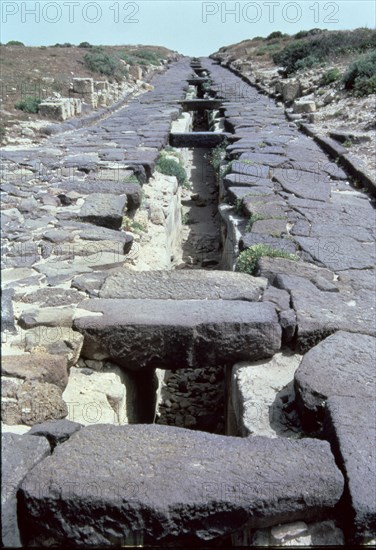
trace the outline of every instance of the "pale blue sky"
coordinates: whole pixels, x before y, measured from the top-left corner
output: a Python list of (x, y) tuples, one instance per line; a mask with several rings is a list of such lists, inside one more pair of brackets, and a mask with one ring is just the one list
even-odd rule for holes
[(374, 0), (338, 0), (334, 2), (323, 0), (303, 0), (298, 1), (280, 0), (240, 1), (154, 0), (127, 1), (123, 0), (2, 0), (1, 17), (1, 43), (18, 39), (28, 45), (48, 45), (67, 42), (75, 44), (85, 41), (95, 44), (144, 44), (165, 46), (184, 54), (193, 56), (208, 55), (223, 46), (260, 35), (265, 36), (276, 30), (291, 34), (316, 27), (332, 30), (341, 29), (351, 29), (363, 26), (374, 28), (376, 23), (375, 4)]

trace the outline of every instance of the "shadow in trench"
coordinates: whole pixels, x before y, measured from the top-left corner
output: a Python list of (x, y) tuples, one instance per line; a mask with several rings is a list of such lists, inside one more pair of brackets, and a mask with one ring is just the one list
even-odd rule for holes
[(224, 434), (225, 393), (224, 366), (216, 367), (206, 367), (183, 369), (172, 371), (166, 371), (161, 391), (161, 398), (157, 412), (156, 424), (170, 425), (220, 434)]
[(182, 245), (183, 255), (183, 260), (188, 267), (197, 269), (208, 268), (221, 269), (220, 261), (221, 257), (221, 242), (220, 219), (218, 211), (218, 188), (214, 171), (207, 158), (209, 149), (204, 148), (194, 148), (193, 153), (190, 181), (191, 185), (191, 190), (185, 190), (182, 201), (183, 209), (183, 241)]

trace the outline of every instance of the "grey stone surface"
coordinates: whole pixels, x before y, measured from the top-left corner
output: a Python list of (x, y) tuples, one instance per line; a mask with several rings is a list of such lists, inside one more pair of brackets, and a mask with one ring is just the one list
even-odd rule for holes
[(21, 542), (17, 514), (17, 491), (21, 483), (28, 471), (32, 469), (37, 463), (50, 454), (50, 448), (48, 442), (43, 438), (31, 438), (10, 433), (2, 433), (2, 457), (1, 462), (2, 484), (1, 509), (2, 529), (2, 544), (6, 547), (21, 547)]
[[(273, 184), (266, 176), (264, 170), (257, 171), (257, 167), (253, 167), (253, 171), (251, 171), (252, 165), (244, 164), (243, 165), (243, 172), (237, 172), (228, 174), (224, 177), (223, 182), (224, 188), (227, 189), (231, 187), (243, 187), (251, 189), (255, 188), (260, 189), (259, 193), (262, 192), (266, 193), (269, 192), (273, 189)], [(261, 168), (265, 169), (267, 167), (263, 166)], [(240, 171), (242, 168), (238, 167)], [(249, 167), (247, 172), (247, 167)]]
[(267, 285), (264, 279), (252, 277), (246, 274), (229, 272), (196, 270), (192, 271), (149, 271), (138, 273), (127, 270), (123, 270), (107, 277), (99, 293), (99, 298), (154, 299), (163, 299), (186, 300), (192, 299), (213, 300), (211, 299), (258, 301)]
[(74, 322), (74, 328), (84, 335), (83, 356), (90, 359), (109, 358), (126, 369), (139, 369), (156, 367), (164, 369), (172, 369), (216, 364), (222, 362), (261, 358), (273, 355), (280, 347), (281, 330), (274, 306), (270, 302), (259, 303), (225, 300), (151, 300), (99, 299), (85, 302), (84, 307), (88, 312), (98, 312), (102, 315), (77, 318)]
[(275, 279), (280, 274), (284, 274), (304, 278), (311, 280), (319, 276), (326, 279), (329, 283), (334, 280), (334, 273), (327, 269), (319, 267), (313, 264), (311, 264), (302, 260), (294, 261), (282, 258), (278, 258), (262, 257), (259, 261), (259, 267), (258, 271), (261, 276), (267, 278), (271, 284), (274, 284)]
[(331, 396), (351, 396), (356, 397), (360, 400), (373, 397), (376, 389), (376, 338), (362, 334), (356, 334), (343, 331), (338, 331), (321, 342), (306, 353), (295, 375), (295, 384), (297, 395), (302, 412), (307, 424), (314, 426), (322, 422), (326, 399)]
[(349, 538), (355, 542), (361, 544), (375, 538), (376, 528), (376, 472), (375, 468), (376, 458), (376, 411), (373, 391), (371, 398), (366, 391), (364, 395), (357, 394), (353, 396), (334, 395), (328, 398), (326, 405), (324, 425), (324, 437), (330, 441), (338, 463), (345, 475), (347, 489), (346, 494), (346, 504), (344, 521), (349, 532)]
[(318, 201), (325, 201), (329, 199), (330, 195), (330, 186), (329, 181), (326, 175), (315, 173), (312, 174), (298, 170), (293, 170), (276, 168), (273, 172), (273, 176), (274, 180), (281, 184), (284, 190), (299, 197), (307, 199), (312, 199)]
[(50, 444), (52, 450), (59, 444), (61, 444), (68, 440), (68, 439), (83, 426), (79, 423), (64, 419), (59, 420), (52, 420), (39, 424), (33, 426), (28, 433), (28, 435), (41, 436), (46, 438)]
[(368, 242), (360, 242), (355, 238), (347, 236), (345, 238), (340, 234), (341, 230), (338, 225), (336, 231), (330, 231), (328, 235), (320, 237), (306, 237), (296, 236), (295, 239), (304, 251), (308, 252), (316, 262), (334, 271), (353, 269), (373, 269), (376, 259), (375, 243), (368, 234)]
[(127, 204), (127, 198), (124, 194), (123, 196), (101, 193), (93, 193), (85, 198), (85, 201), (79, 213), (79, 219), (90, 222), (111, 229), (120, 229), (122, 224), (123, 214)]
[[(23, 482), (20, 497), (22, 515), (29, 518), (24, 532), (30, 543), (45, 538), (59, 543), (92, 545), (129, 544), (138, 533), (142, 544), (179, 540), (180, 544), (187, 536), (206, 541), (230, 533), (248, 522), (253, 527), (272, 525), (280, 522), (317, 517), (328, 512), (339, 501), (343, 488), (343, 478), (336, 466), (327, 442), (309, 439), (294, 441), (281, 438), (276, 440), (261, 437), (247, 438), (234, 438), (164, 426), (143, 425), (118, 427), (107, 425), (95, 425), (80, 430), (32, 471)], [(41, 513), (48, 504), (48, 515)]]
[(291, 300), (296, 313), (298, 329), (297, 336), (297, 345), (300, 352), (305, 352), (324, 338), (338, 330), (343, 330), (353, 333), (358, 332), (371, 335), (376, 335), (376, 330), (374, 310), (375, 304), (375, 292), (366, 290), (360, 290), (355, 293), (351, 290), (341, 289), (341, 292), (322, 292), (312, 284), (308, 288), (299, 287), (291, 289)]

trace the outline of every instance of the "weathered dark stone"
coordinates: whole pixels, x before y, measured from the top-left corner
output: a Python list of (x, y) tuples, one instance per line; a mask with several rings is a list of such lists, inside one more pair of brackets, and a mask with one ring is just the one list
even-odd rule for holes
[(287, 309), (280, 312), (279, 316), (280, 324), (282, 328), (282, 341), (284, 344), (288, 344), (293, 341), (295, 335), (297, 324), (296, 315), (293, 309)]
[(327, 201), (330, 196), (330, 184), (327, 175), (323, 175), (322, 173), (309, 173), (291, 169), (282, 169), (276, 168), (273, 172), (273, 179), (282, 185), (285, 191), (292, 193), (299, 197), (307, 199), (312, 199), (318, 201)]
[(46, 353), (31, 353), (33, 354), (11, 355), (4, 355), (1, 364), (1, 374), (27, 380), (34, 380), (54, 384), (64, 390), (68, 382), (68, 377), (67, 358), (57, 355), (53, 355)]
[(43, 436), (48, 440), (52, 450), (58, 445), (66, 441), (76, 432), (82, 428), (82, 424), (64, 419), (59, 420), (52, 420), (39, 424), (34, 425), (26, 435)]
[(260, 175), (260, 177), (254, 168), (253, 175), (249, 171), (249, 175), (242, 173), (231, 173), (226, 175), (223, 179), (223, 185), (226, 190), (231, 187), (243, 187), (252, 189), (257, 188), (257, 193), (266, 194), (270, 193), (273, 189), (273, 184), (270, 180)]
[(296, 236), (295, 239), (304, 251), (311, 255), (314, 260), (334, 271), (338, 271), (350, 269), (371, 269), (375, 266), (376, 254), (374, 242), (370, 242), (372, 237), (368, 236), (369, 242), (360, 242), (354, 238), (347, 236), (345, 238), (340, 234), (341, 230), (338, 225), (336, 232), (330, 231), (327, 236), (315, 237), (304, 237)]
[(327, 336), (339, 330), (344, 330), (353, 333), (360, 332), (365, 334), (376, 335), (376, 331), (374, 311), (375, 303), (375, 295), (373, 291), (362, 290), (355, 293), (351, 291), (333, 292), (322, 292), (313, 284), (309, 287), (291, 288), (291, 295), (292, 303), (297, 315), (298, 330), (297, 335), (297, 344), (299, 351), (304, 353)]
[(299, 277), (303, 277), (309, 280), (313, 279), (319, 275), (320, 277), (325, 278), (328, 282), (332, 282), (334, 279), (334, 274), (328, 269), (319, 267), (313, 264), (310, 264), (301, 260), (297, 261), (294, 261), (282, 258), (263, 257), (259, 260), (258, 267), (259, 275), (268, 279), (271, 285), (273, 284), (278, 274), (284, 274)]
[(270, 173), (270, 167), (260, 164), (254, 164), (245, 162), (237, 161), (233, 161), (231, 164), (231, 172), (236, 173), (247, 176), (251, 178), (256, 182), (259, 180), (266, 180), (270, 182), (271, 178)]
[(67, 405), (62, 398), (62, 392), (60, 388), (53, 384), (31, 380), (27, 380), (18, 388), (16, 397), (18, 402), (17, 405), (20, 417), (18, 423), (22, 423), (31, 426), (49, 420), (58, 419), (66, 417), (68, 413)]
[[(66, 191), (75, 191), (87, 195), (93, 193), (126, 195), (128, 209), (134, 209), (140, 207), (142, 192), (141, 187), (138, 183), (103, 180), (97, 180), (73, 181), (63, 182), (58, 185)], [(130, 172), (131, 175), (134, 172)]]
[(69, 242), (73, 241), (74, 237), (70, 232), (62, 230), (56, 229), (52, 229), (45, 231), (43, 234), (43, 239), (44, 239), (50, 242), (55, 243)]
[(17, 297), (17, 301), (21, 301), (25, 303), (34, 303), (41, 307), (52, 307), (76, 304), (82, 301), (83, 297), (83, 294), (74, 289), (52, 288), (46, 287), (25, 294)]
[(248, 161), (258, 165), (265, 165), (271, 167), (288, 167), (288, 158), (280, 155), (269, 154), (262, 152), (263, 153), (249, 152), (245, 152), (240, 155), (239, 160), (248, 160)]
[(2, 545), (6, 547), (20, 547), (22, 545), (18, 523), (17, 504), (17, 491), (21, 483), (25, 476), (37, 463), (50, 454), (50, 447), (47, 441), (43, 437), (31, 438), (11, 433), (2, 433), (2, 456), (1, 463), (2, 485), (1, 510), (2, 530)]
[(78, 318), (74, 321), (74, 327), (84, 335), (83, 356), (89, 358), (108, 357), (124, 368), (135, 370), (158, 367), (164, 369), (172, 369), (224, 363), (271, 356), (279, 350), (280, 346), (281, 331), (274, 306), (267, 302), (259, 303), (225, 300), (152, 300), (99, 299), (85, 301), (83, 308), (91, 312), (101, 312), (103, 316), (94, 316)]
[(15, 322), (12, 300), (12, 298), (15, 290), (11, 289), (3, 289), (1, 293), (1, 331), (7, 331), (13, 333), (17, 332)]
[(157, 271), (135, 272), (127, 270), (118, 271), (106, 279), (99, 292), (99, 298), (153, 299), (200, 300), (235, 300), (258, 301), (265, 287), (265, 281), (245, 274), (230, 272), (196, 270), (192, 271)]
[(103, 193), (94, 193), (87, 196), (78, 216), (82, 220), (111, 229), (120, 229), (122, 223), (124, 211), (126, 209), (127, 201), (127, 197), (124, 195), (122, 196)]
[(268, 191), (266, 189), (264, 192), (256, 187), (252, 188), (246, 187), (227, 187), (227, 198), (230, 203), (235, 204), (239, 201), (243, 201), (246, 197), (251, 196), (255, 196), (255, 198), (262, 200), (266, 202), (268, 199), (272, 201), (275, 197), (274, 195), (268, 194)]
[[(55, 449), (54, 454), (35, 467), (22, 484), (20, 492), (20, 513), (28, 522), (23, 524), (25, 537), (29, 544), (45, 538), (60, 544), (88, 545), (131, 544), (138, 540), (142, 544), (190, 540), (207, 541), (231, 533), (245, 525), (253, 528), (274, 525), (280, 522), (317, 518), (326, 514), (335, 506), (343, 491), (343, 478), (336, 466), (327, 442), (309, 439), (295, 441), (284, 438), (272, 439), (261, 437), (238, 438), (228, 437), (166, 426), (148, 425), (127, 426), (95, 425), (80, 430), (65, 443)], [(48, 505), (48, 514), (43, 513)]]
[(305, 354), (295, 374), (295, 389), (303, 418), (308, 427), (317, 427), (323, 420), (326, 399), (331, 396), (349, 396), (356, 397), (360, 400), (373, 397), (376, 389), (376, 365), (375, 361), (376, 349), (376, 338), (362, 334), (356, 334), (343, 331), (338, 331), (321, 342)]
[(323, 434), (330, 442), (337, 461), (345, 475), (346, 483), (344, 510), (342, 514), (342, 520), (348, 531), (348, 536), (354, 543), (361, 544), (375, 538), (376, 529), (376, 472), (375, 468), (376, 458), (376, 413), (374, 397), (375, 386), (371, 397), (357, 395), (353, 396), (334, 396), (327, 398)]

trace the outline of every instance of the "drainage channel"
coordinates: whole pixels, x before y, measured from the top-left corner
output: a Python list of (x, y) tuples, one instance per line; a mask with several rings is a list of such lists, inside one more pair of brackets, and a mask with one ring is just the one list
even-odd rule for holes
[[(189, 185), (182, 189), (182, 269), (220, 270), (222, 266), (221, 222), (218, 210), (219, 196), (218, 182), (215, 171), (211, 163), (213, 147), (220, 145), (223, 140), (220, 127), (219, 103), (206, 97), (209, 82), (207, 73), (202, 69), (195, 68), (193, 78), (187, 81), (194, 90), (194, 99), (189, 99), (183, 102), (183, 108), (192, 116), (191, 133), (171, 133), (170, 143), (176, 148), (182, 147), (186, 149), (186, 168)], [(180, 370), (177, 364), (177, 370), (157, 370), (160, 386), (155, 423), (200, 430), (220, 434), (225, 433), (225, 365)]]

